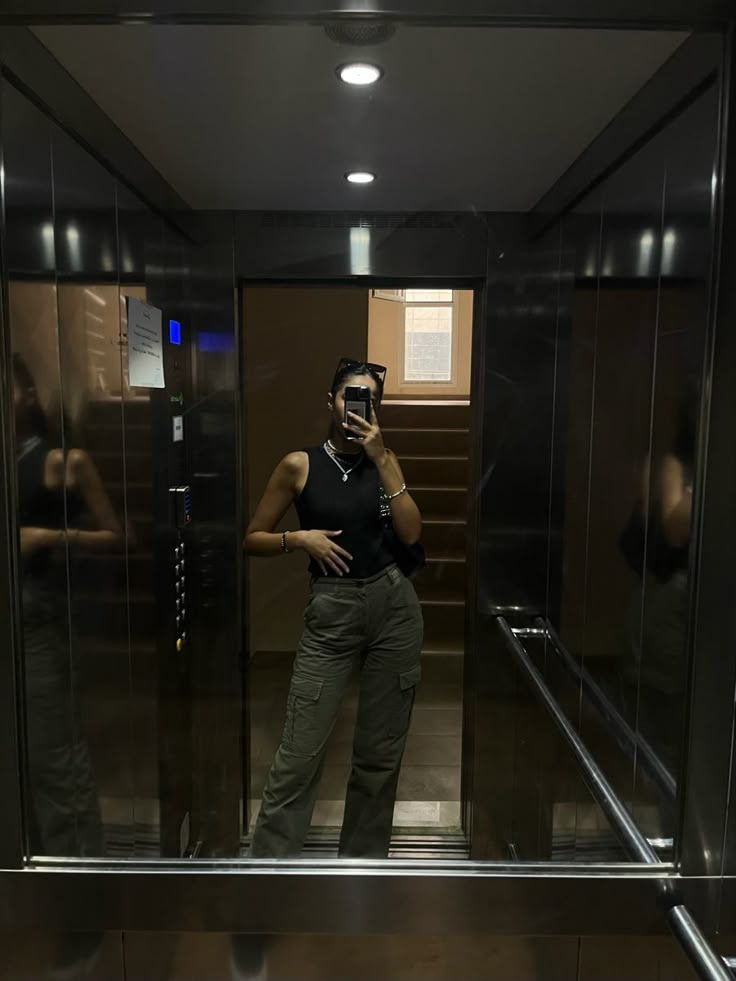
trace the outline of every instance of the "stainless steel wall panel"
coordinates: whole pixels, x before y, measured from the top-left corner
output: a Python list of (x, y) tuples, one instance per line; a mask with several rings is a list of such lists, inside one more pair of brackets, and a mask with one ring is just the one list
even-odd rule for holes
[[(108, 867), (101, 863), (99, 872), (84, 868), (9, 872), (0, 878), (0, 925), (9, 929), (53, 926), (64, 929), (176, 930), (246, 932), (373, 934), (379, 933), (528, 935), (530, 923), (536, 935), (621, 934), (664, 934), (668, 928), (656, 901), (663, 884), (674, 877), (667, 871), (654, 872), (623, 865), (592, 866), (587, 870), (573, 864), (486, 865), (466, 862), (410, 863), (397, 860), (365, 870), (339, 862), (304, 861), (297, 863), (252, 864), (235, 870), (233, 865), (183, 862), (174, 867)], [(697, 879), (680, 883), (673, 880), (696, 916), (703, 904), (704, 883)]]
[(628, 981), (657, 981), (666, 977), (668, 981), (697, 981), (697, 976), (674, 938), (645, 938), (620, 936), (608, 938), (594, 937), (582, 937), (580, 941), (579, 966), (576, 981), (619, 981), (624, 978)]
[(24, 929), (16, 931), (7, 931), (0, 933), (3, 955), (0, 961), (0, 981), (38, 981), (42, 978), (64, 978), (73, 979), (84, 978), (90, 981), (122, 981), (125, 977), (123, 961), (123, 938), (119, 932), (98, 933), (66, 933), (45, 929)]
[(419, 938), (408, 936), (353, 936), (308, 935), (272, 936), (212, 934), (151, 934), (125, 933), (125, 962), (127, 977), (142, 981), (229, 981), (232, 977), (267, 978), (272, 981), (346, 981), (426, 981), (451, 981), (460, 975), (464, 981), (530, 981), (543, 975), (545, 981), (567, 981), (575, 976), (578, 947), (578, 938), (525, 937), (521, 938), (496, 937), (490, 938), (438, 935)]

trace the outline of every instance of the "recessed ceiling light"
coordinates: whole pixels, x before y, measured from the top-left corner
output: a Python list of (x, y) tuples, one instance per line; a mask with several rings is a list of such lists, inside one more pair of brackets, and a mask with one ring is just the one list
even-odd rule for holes
[(345, 174), (345, 179), (349, 182), (355, 184), (369, 184), (376, 180), (376, 176), (374, 173), (363, 171), (353, 171)]
[(356, 86), (366, 86), (376, 83), (381, 77), (384, 71), (378, 66), (374, 64), (359, 62), (345, 64), (340, 66), (336, 70), (338, 77), (345, 83)]

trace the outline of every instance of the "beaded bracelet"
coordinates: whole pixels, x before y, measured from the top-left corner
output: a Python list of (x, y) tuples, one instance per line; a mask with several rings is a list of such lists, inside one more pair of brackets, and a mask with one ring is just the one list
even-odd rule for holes
[(404, 483), (398, 491), (390, 495), (387, 495), (386, 500), (390, 501), (399, 496), (407, 491), (407, 485)]

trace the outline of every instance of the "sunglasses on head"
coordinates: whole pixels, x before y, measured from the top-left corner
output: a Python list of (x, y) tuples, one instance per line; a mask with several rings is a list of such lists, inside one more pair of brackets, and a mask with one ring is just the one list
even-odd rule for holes
[(353, 369), (367, 369), (379, 378), (382, 383), (384, 381), (387, 369), (385, 366), (367, 361), (363, 361), (349, 358), (342, 358), (337, 366), (336, 374), (346, 368)]

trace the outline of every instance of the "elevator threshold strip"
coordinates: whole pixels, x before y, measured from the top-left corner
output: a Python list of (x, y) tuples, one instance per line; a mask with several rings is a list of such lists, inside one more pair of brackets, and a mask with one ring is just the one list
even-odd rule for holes
[[(428, 834), (416, 833), (396, 834), (392, 836), (388, 858), (445, 860), (450, 859), (466, 859), (470, 856), (466, 836), (460, 832), (449, 832), (444, 834)], [(307, 837), (303, 851), (303, 857), (316, 858), (337, 858), (339, 838), (339, 830), (313, 831)], [(241, 856), (248, 858), (249, 839), (244, 837), (241, 841)]]

